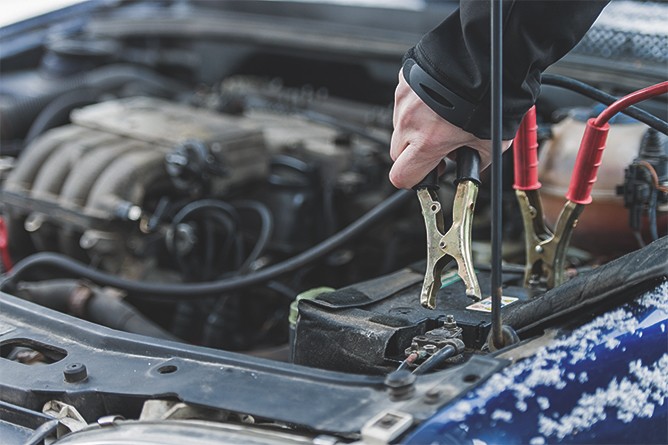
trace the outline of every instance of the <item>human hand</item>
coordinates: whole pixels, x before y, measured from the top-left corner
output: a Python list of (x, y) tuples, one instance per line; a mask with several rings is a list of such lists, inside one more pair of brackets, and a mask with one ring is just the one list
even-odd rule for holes
[[(389, 174), (390, 180), (395, 187), (408, 189), (420, 182), (425, 176), (442, 162), (445, 157), (460, 147), (467, 146), (478, 150), (481, 156), (481, 168), (485, 168), (490, 164), (491, 156), (491, 141), (481, 139), (451, 124), (437, 114), (422, 101), (407, 83), (400, 70), (398, 85), (395, 92), (395, 99), (393, 119), (394, 130), (391, 141), (390, 155), (394, 163)], [(512, 141), (503, 141), (502, 147), (505, 151)]]

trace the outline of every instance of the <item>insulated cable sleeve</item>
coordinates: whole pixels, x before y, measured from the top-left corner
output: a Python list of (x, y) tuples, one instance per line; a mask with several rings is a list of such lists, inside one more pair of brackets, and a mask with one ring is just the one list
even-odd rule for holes
[(446, 360), (456, 355), (457, 352), (454, 346), (448, 345), (440, 349), (431, 356), (414, 370), (412, 374), (419, 375), (424, 374), (433, 369), (441, 364)]
[(619, 99), (609, 106), (595, 119), (594, 123), (597, 127), (601, 127), (609, 121), (614, 115), (630, 106), (642, 101), (652, 98), (659, 95), (668, 93), (668, 80), (631, 93)]
[(435, 190), (439, 189), (438, 181), (439, 183), (438, 167), (431, 171), (417, 184), (412, 188), (416, 191), (422, 189)]
[(473, 182), (477, 185), (481, 185), (480, 176), (480, 155), (478, 151), (470, 147), (464, 146), (457, 149), (455, 152), (457, 164), (456, 165), (456, 177), (455, 184), (467, 180)]
[(93, 268), (61, 254), (44, 252), (27, 257), (16, 264), (10, 274), (6, 275), (0, 286), (1, 290), (16, 282), (28, 271), (35, 268), (55, 268), (66, 272), (74, 276), (84, 278), (100, 285), (123, 289), (137, 299), (153, 299), (158, 298), (176, 300), (184, 300), (207, 297), (240, 289), (265, 282), (309, 264), (347, 243), (362, 233), (387, 219), (392, 213), (414, 199), (413, 191), (399, 190), (357, 220), (331, 237), (292, 258), (268, 267), (252, 274), (203, 283), (174, 283), (166, 284), (145, 282), (125, 279)]
[(597, 178), (597, 172), (601, 162), (609, 128), (608, 121), (617, 113), (634, 104), (668, 92), (668, 81), (666, 81), (631, 93), (619, 99), (609, 106), (594, 119), (588, 120), (577, 156), (573, 174), (566, 197), (571, 201), (578, 204), (585, 205), (591, 202), (591, 191)]
[[(541, 84), (554, 86), (566, 89), (577, 93), (606, 105), (611, 105), (619, 98), (580, 81), (565, 76), (552, 74), (543, 74), (541, 80)], [(665, 121), (641, 109), (634, 106), (630, 106), (620, 112), (629, 116), (663, 133), (668, 135), (668, 122)]]
[(524, 191), (540, 189), (541, 184), (538, 180), (538, 150), (537, 133), (536, 110), (534, 105), (526, 113), (521, 122), (515, 138), (513, 142), (514, 166), (514, 189)]
[(260, 233), (256, 242), (247, 258), (239, 269), (239, 273), (247, 273), (251, 267), (252, 263), (256, 261), (264, 251), (271, 239), (274, 225), (274, 219), (269, 209), (262, 203), (258, 201), (246, 200), (231, 203), (237, 209), (250, 210), (255, 212), (259, 218), (261, 224)]

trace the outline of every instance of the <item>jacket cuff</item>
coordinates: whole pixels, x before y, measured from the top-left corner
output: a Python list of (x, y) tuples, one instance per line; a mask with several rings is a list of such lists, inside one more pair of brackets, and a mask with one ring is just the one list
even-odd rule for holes
[[(464, 98), (440, 82), (421, 67), (413, 57), (414, 49), (410, 49), (404, 58), (402, 71), (405, 79), (412, 89), (422, 101), (441, 117), (450, 123), (472, 134), (481, 139), (491, 139), (490, 125), (491, 121), (491, 104), (473, 102)], [(510, 114), (504, 111), (502, 122), (502, 138), (506, 140), (513, 139), (524, 113), (518, 114)]]

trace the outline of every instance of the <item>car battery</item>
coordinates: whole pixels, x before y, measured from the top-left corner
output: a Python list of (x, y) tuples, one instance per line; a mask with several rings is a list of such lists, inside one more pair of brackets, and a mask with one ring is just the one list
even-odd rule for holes
[[(462, 339), (469, 352), (476, 352), (485, 344), (491, 328), (491, 302), (489, 296), (477, 302), (466, 296), (465, 287), (452, 263), (443, 273), (442, 286), (437, 295), (436, 309), (432, 310), (422, 307), (419, 298), (424, 274), (418, 267), (403, 269), (391, 274), (334, 291), (320, 294), (317, 298), (300, 301), (292, 346), (292, 357), (295, 364), (345, 372), (368, 374), (384, 374), (393, 369), (405, 358), (405, 351), (415, 339), (434, 329), (441, 327), (448, 316), (452, 316), (461, 330)], [(529, 298), (521, 286), (522, 272), (503, 273), (503, 292), (502, 313), (515, 302)], [(490, 272), (476, 271), (483, 295), (490, 290)]]

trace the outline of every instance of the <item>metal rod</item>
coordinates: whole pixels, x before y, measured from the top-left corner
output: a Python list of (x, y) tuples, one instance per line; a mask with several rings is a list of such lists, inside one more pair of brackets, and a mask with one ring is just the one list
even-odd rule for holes
[(501, 313), (502, 285), (502, 136), (502, 46), (503, 42), (502, 17), (502, 0), (491, 0), (491, 128), (492, 141), (491, 188), (492, 192), (491, 199), (492, 214), (491, 223), (491, 251), (492, 257), (491, 268), (492, 340), (497, 349), (503, 347), (503, 339)]

